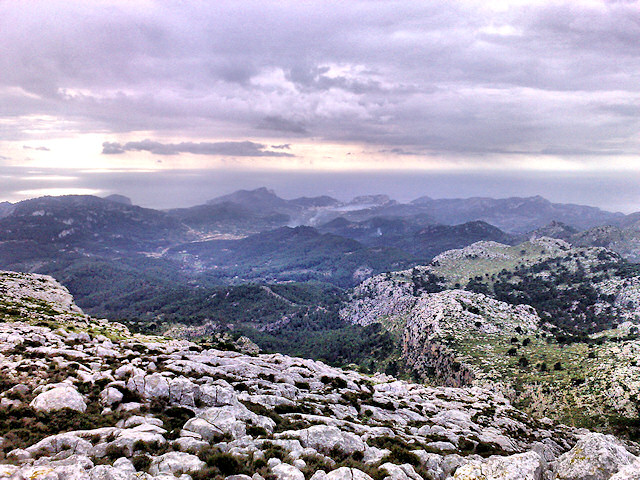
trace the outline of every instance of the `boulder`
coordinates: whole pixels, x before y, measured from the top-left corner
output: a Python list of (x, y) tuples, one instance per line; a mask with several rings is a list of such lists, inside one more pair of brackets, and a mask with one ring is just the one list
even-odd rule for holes
[(164, 398), (169, 398), (169, 382), (165, 376), (156, 373), (149, 375), (139, 374), (131, 377), (127, 383), (127, 387), (130, 391), (138, 393), (143, 399)]
[(163, 444), (167, 442), (163, 435), (167, 431), (162, 428), (155, 425), (145, 424), (133, 428), (121, 430), (114, 441), (110, 442), (109, 445), (113, 448), (122, 448), (127, 457), (133, 455), (133, 447), (136, 442), (140, 441), (148, 443), (154, 443)]
[(200, 434), (204, 440), (210, 441), (228, 434), (237, 439), (243, 437), (246, 433), (246, 422), (262, 427), (269, 432), (273, 431), (275, 423), (272, 419), (254, 414), (241, 404), (235, 405), (228, 405), (220, 407), (212, 407), (206, 410), (196, 417), (191, 419), (186, 422), (183, 428), (183, 432), (194, 432)]
[(42, 465), (44, 466), (27, 466), (22, 468), (14, 473), (14, 477), (22, 479), (37, 480), (61, 480), (58, 474), (53, 467)]
[(13, 475), (20, 469), (16, 466), (12, 465), (11, 465), (4, 464), (0, 465), (0, 478), (13, 478)]
[(205, 467), (206, 463), (200, 460), (197, 456), (183, 452), (169, 452), (154, 459), (149, 468), (149, 473), (155, 476), (164, 473), (169, 473), (173, 475), (186, 474), (198, 471)]
[(210, 385), (204, 385), (200, 386), (199, 399), (202, 404), (208, 406), (213, 406), (235, 405), (239, 403), (234, 389), (230, 386), (224, 386), (214, 384)]
[(612, 436), (599, 433), (589, 433), (582, 436), (573, 448), (558, 458), (557, 467), (557, 480), (581, 480), (587, 478), (591, 480), (606, 480), (625, 466), (630, 465), (637, 461), (637, 457), (628, 452), (621, 442)]
[(55, 470), (59, 480), (87, 480), (89, 475), (86, 469), (81, 465), (75, 464), (70, 465), (64, 465), (56, 467)]
[(196, 401), (199, 397), (199, 387), (191, 381), (186, 378), (181, 376), (181, 377), (169, 380), (169, 401), (171, 404), (190, 407), (195, 407)]
[(104, 405), (110, 406), (121, 401), (124, 397), (122, 393), (117, 389), (113, 387), (106, 387), (100, 394), (100, 402)]
[(271, 468), (271, 470), (278, 480), (304, 480), (305, 478), (303, 473), (297, 468), (289, 464), (285, 463), (281, 463)]
[(34, 398), (30, 405), (37, 410), (50, 412), (67, 408), (83, 413), (86, 411), (87, 406), (81, 394), (71, 385), (65, 385), (63, 386), (58, 386), (43, 392)]
[(124, 460), (121, 458), (114, 462), (114, 466), (104, 465), (99, 465), (93, 468), (89, 473), (89, 480), (129, 480), (135, 476), (135, 468), (131, 465), (121, 466), (123, 465), (115, 466), (118, 460)]
[(131, 428), (142, 425), (154, 425), (162, 428), (163, 423), (160, 419), (150, 416), (133, 415), (125, 420), (118, 422), (117, 426), (123, 428)]
[(373, 480), (370, 476), (358, 469), (346, 467), (341, 467), (328, 473), (324, 479), (325, 480)]
[(481, 461), (475, 460), (460, 466), (455, 472), (453, 476), (453, 480), (541, 480), (543, 474), (544, 462), (541, 456), (536, 452), (531, 451), (525, 453), (513, 455), (505, 457), (497, 456), (493, 456)]
[(285, 435), (290, 437), (299, 438), (302, 446), (314, 449), (323, 453), (329, 453), (333, 450), (336, 449), (345, 454), (351, 454), (358, 451), (363, 453), (366, 449), (366, 445), (360, 437), (352, 433), (340, 431), (339, 427), (323, 425), (315, 425), (308, 428), (297, 431), (291, 431), (285, 432)]
[(388, 462), (381, 465), (380, 468), (388, 473), (390, 475), (384, 479), (387, 480), (422, 480), (422, 477), (416, 473), (413, 467), (410, 464), (396, 465)]
[(42, 454), (52, 456), (64, 451), (73, 454), (87, 454), (91, 451), (92, 447), (91, 443), (83, 439), (71, 431), (70, 433), (63, 433), (47, 437), (26, 449), (27, 452), (33, 456)]
[(209, 443), (199, 439), (192, 437), (181, 437), (174, 441), (175, 446), (181, 451), (192, 452), (198, 452), (202, 450), (207, 447)]

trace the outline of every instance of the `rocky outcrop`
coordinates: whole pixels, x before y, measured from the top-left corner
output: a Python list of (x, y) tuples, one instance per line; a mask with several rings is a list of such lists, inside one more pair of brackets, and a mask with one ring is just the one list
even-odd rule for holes
[[(0, 367), (3, 389), (0, 393), (0, 460), (0, 475), (15, 478), (114, 480), (137, 478), (155, 480), (224, 477), (234, 480), (273, 478), (284, 480), (371, 480), (376, 477), (391, 480), (438, 480), (495, 478), (543, 480), (581, 478), (598, 468), (606, 472), (605, 479), (628, 472), (638, 462), (631, 449), (612, 437), (596, 434), (579, 437), (574, 429), (528, 417), (497, 392), (477, 387), (455, 388), (414, 384), (381, 374), (370, 376), (329, 366), (320, 362), (274, 354), (257, 355), (207, 349), (191, 342), (132, 335), (124, 330), (106, 330), (103, 323), (82, 316), (74, 324), (65, 316), (63, 326), (35, 326), (31, 320), (0, 323)], [(81, 397), (86, 408), (71, 409)], [(36, 410), (41, 403), (57, 407)], [(446, 320), (432, 325), (445, 328)], [(116, 353), (104, 356), (102, 348)], [(454, 295), (457, 302), (467, 297)]]

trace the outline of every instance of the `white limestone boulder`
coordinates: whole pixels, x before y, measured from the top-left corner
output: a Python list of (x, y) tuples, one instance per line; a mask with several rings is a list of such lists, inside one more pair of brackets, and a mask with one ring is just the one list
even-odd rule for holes
[(325, 480), (373, 480), (370, 476), (358, 469), (346, 467), (341, 467), (337, 469), (330, 472), (326, 475)]
[(285, 463), (281, 463), (271, 468), (271, 472), (275, 475), (278, 480), (304, 480), (304, 474), (297, 468), (292, 465)]
[(573, 448), (558, 458), (557, 469), (557, 480), (581, 480), (587, 478), (591, 480), (607, 480), (625, 466), (630, 465), (637, 461), (637, 457), (627, 451), (620, 441), (612, 436), (599, 433), (589, 433), (582, 436)]
[(345, 454), (351, 454), (355, 452), (364, 452), (367, 446), (360, 437), (350, 432), (345, 432), (334, 426), (320, 425), (315, 425), (308, 428), (296, 431), (288, 431), (283, 434), (289, 437), (298, 438), (304, 447), (311, 448), (323, 453), (329, 453), (333, 450), (336, 449)]
[(187, 474), (198, 471), (205, 467), (206, 463), (200, 460), (197, 456), (183, 452), (169, 452), (158, 457), (154, 458), (149, 468), (149, 473), (155, 476), (165, 473), (169, 473), (173, 475)]
[(482, 461), (475, 460), (460, 466), (455, 472), (453, 476), (453, 480), (541, 480), (544, 469), (544, 461), (540, 455), (536, 452), (531, 451), (525, 453), (512, 455), (507, 457), (495, 456), (490, 457)]
[(380, 469), (385, 471), (389, 474), (384, 480), (422, 480), (422, 477), (416, 473), (412, 465), (409, 464), (397, 465), (388, 462), (381, 465)]
[(36, 410), (45, 411), (53, 411), (60, 410), (67, 408), (83, 413), (86, 411), (87, 405), (82, 395), (71, 385), (61, 385), (45, 391), (34, 398), (30, 405)]

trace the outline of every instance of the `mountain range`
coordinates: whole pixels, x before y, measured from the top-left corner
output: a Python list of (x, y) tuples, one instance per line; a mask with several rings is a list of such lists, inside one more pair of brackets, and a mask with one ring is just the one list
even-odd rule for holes
[[(532, 236), (553, 236), (581, 246), (605, 246), (632, 260), (639, 258), (638, 214), (622, 215), (584, 206), (553, 204), (539, 197), (501, 199), (434, 200), (424, 197), (407, 204), (399, 203), (384, 195), (361, 196), (345, 203), (327, 196), (284, 200), (265, 187), (254, 190), (241, 190), (194, 207), (161, 211), (135, 206), (128, 198), (118, 195), (102, 198), (91, 196), (43, 197), (0, 206), (0, 268), (51, 274), (70, 285), (80, 305), (102, 315), (117, 316), (131, 302), (148, 305), (145, 316), (158, 312), (158, 299), (188, 287), (207, 289), (246, 283), (314, 282), (348, 288), (373, 275), (424, 264), (443, 251), (461, 248), (482, 240), (516, 244)], [(589, 229), (583, 229), (599, 222), (606, 222)], [(504, 231), (494, 224), (510, 227)]]

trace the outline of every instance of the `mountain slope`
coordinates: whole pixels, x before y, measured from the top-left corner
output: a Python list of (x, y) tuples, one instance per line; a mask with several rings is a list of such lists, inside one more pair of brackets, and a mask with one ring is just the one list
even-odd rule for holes
[(0, 219), (0, 242), (34, 242), (46, 245), (54, 244), (61, 248), (84, 249), (103, 253), (108, 250), (119, 251), (152, 251), (179, 241), (185, 241), (191, 237), (186, 226), (161, 212), (90, 196), (63, 196), (59, 197), (43, 197), (16, 203), (11, 214)]
[(237, 203), (226, 201), (225, 202), (208, 205), (203, 205), (187, 208), (170, 210), (166, 213), (204, 235), (216, 235), (221, 238), (234, 236), (241, 237), (250, 234), (254, 234), (284, 226), (290, 222), (290, 215), (268, 211), (263, 213)]
[(579, 246), (600, 246), (616, 252), (631, 262), (640, 262), (640, 231), (637, 227), (621, 228), (614, 226), (599, 226), (574, 235), (568, 240), (573, 244)]
[(197, 269), (220, 278), (240, 277), (237, 281), (292, 281), (315, 280), (328, 282), (343, 286), (351, 286), (372, 274), (410, 264), (413, 258), (403, 252), (386, 247), (368, 248), (358, 242), (335, 235), (322, 234), (310, 227), (282, 228), (237, 240), (216, 240), (179, 245), (168, 250), (166, 258), (182, 261), (186, 268)]
[(394, 247), (412, 254), (419, 258), (429, 259), (445, 251), (456, 248), (461, 248), (481, 240), (503, 242), (508, 243), (514, 241), (513, 237), (484, 222), (469, 222), (465, 224), (452, 226), (444, 225), (431, 225), (429, 218), (419, 217), (396, 218), (376, 217), (360, 222), (353, 222), (341, 217), (318, 227), (318, 231), (331, 233), (356, 240), (368, 246), (379, 246)]
[(407, 367), (417, 375), (451, 385), (501, 385), (507, 395), (528, 411), (583, 425), (599, 424), (613, 429), (640, 417), (635, 397), (640, 393), (640, 370), (634, 358), (640, 353), (640, 272), (613, 253), (599, 248), (571, 248), (566, 242), (542, 238), (513, 247), (484, 241), (463, 249), (442, 253), (428, 266), (371, 277), (356, 288), (341, 313), (343, 319), (362, 325), (380, 323), (394, 334), (403, 351), (402, 357)]
[(507, 232), (524, 233), (546, 225), (553, 221), (559, 221), (580, 229), (584, 229), (599, 225), (614, 223), (624, 218), (624, 214), (607, 212), (598, 208), (579, 205), (553, 203), (539, 196), (522, 198), (516, 197), (501, 199), (478, 197), (463, 199), (434, 199), (427, 197), (418, 198), (411, 203), (422, 208), (439, 223), (452, 224), (462, 223), (470, 221), (482, 220)]

